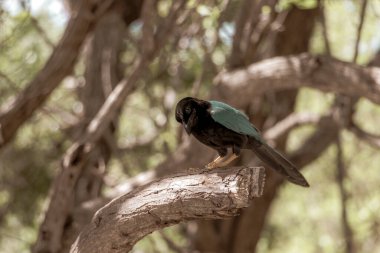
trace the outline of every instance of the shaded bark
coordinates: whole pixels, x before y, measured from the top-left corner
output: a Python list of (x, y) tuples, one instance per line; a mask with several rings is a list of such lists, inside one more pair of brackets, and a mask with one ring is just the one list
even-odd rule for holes
[[(271, 173), (273, 175), (269, 179), (266, 187), (267, 191), (265, 196), (262, 200), (256, 201), (257, 208), (251, 207), (244, 211), (241, 217), (237, 217), (233, 225), (236, 229), (235, 233), (230, 233), (234, 243), (230, 247), (230, 252), (254, 252), (259, 239), (265, 224), (267, 214), (272, 202), (276, 195), (283, 178)], [(283, 30), (277, 34), (274, 45), (274, 55), (285, 55), (300, 53), (308, 50), (309, 44), (317, 14), (316, 9), (304, 10), (292, 7), (287, 16), (283, 25)], [(264, 109), (263, 117), (268, 121), (276, 122), (283, 119), (293, 112), (296, 99), (298, 93), (298, 89), (288, 89), (290, 90), (276, 92), (268, 100), (272, 108), (271, 113)], [(280, 138), (276, 140), (276, 147), (284, 152), (287, 139), (287, 134), (283, 134)], [(302, 165), (295, 163), (299, 167)]]
[(356, 252), (355, 248), (354, 237), (352, 229), (349, 223), (348, 215), (347, 210), (348, 206), (347, 203), (349, 199), (349, 194), (346, 189), (344, 185), (346, 178), (347, 173), (346, 172), (346, 167), (344, 161), (343, 146), (342, 148), (340, 135), (338, 135), (336, 140), (337, 152), (336, 158), (337, 164), (336, 162), (337, 172), (336, 179), (338, 184), (340, 196), (341, 206), (341, 220), (343, 233), (345, 240), (345, 253), (352, 253)]
[[(33, 248), (34, 252), (57, 252), (61, 246), (61, 240), (64, 227), (67, 221), (67, 217), (71, 209), (75, 191), (75, 187), (86, 164), (89, 160), (96, 144), (107, 130), (110, 124), (115, 117), (128, 96), (137, 86), (137, 82), (145, 72), (149, 65), (159, 53), (167, 38), (159, 38), (153, 34), (148, 38), (155, 38), (154, 43), (155, 46), (153, 51), (147, 51), (136, 57), (128, 77), (117, 84), (99, 110), (89, 123), (83, 135), (70, 147), (62, 158), (60, 170), (53, 184), (51, 198), (44, 219), (40, 228), (37, 241)], [(159, 31), (163, 30), (168, 34), (179, 16), (184, 6), (185, 1), (175, 1), (172, 6), (172, 11), (165, 20), (162, 25), (157, 27)], [(142, 10), (142, 18), (145, 26), (152, 24), (149, 20), (152, 15), (144, 15), (155, 11), (155, 3), (148, 1), (144, 3)], [(143, 36), (140, 43), (144, 43), (145, 39)], [(153, 28), (149, 30), (155, 31)]]
[[(380, 103), (380, 68), (374, 67), (364, 67), (351, 63), (340, 61), (336, 59), (324, 56), (314, 56), (304, 53), (303, 54), (285, 57), (277, 57), (269, 59), (250, 65), (248, 68), (220, 74), (216, 79), (219, 84), (218, 95), (222, 98), (228, 98), (232, 92), (236, 97), (243, 96), (248, 92), (259, 96), (269, 91), (289, 89), (294, 88), (309, 87), (319, 89), (323, 91), (338, 93), (350, 96), (361, 96), (370, 100), (375, 103)], [(238, 105), (241, 106), (237, 100)]]
[[(94, 29), (93, 35), (87, 41), (86, 52), (86, 59), (85, 84), (80, 90), (80, 98), (82, 102), (84, 110), (84, 118), (76, 128), (74, 135), (81, 136), (83, 133), (88, 123), (96, 114), (105, 101), (107, 97), (122, 78), (122, 66), (120, 60), (120, 56), (124, 47), (123, 42), (126, 27), (140, 15), (141, 4), (132, 1), (127, 5), (125, 1), (118, 0), (107, 13), (100, 18)], [(78, 179), (74, 192), (73, 202), (73, 208), (67, 218), (62, 237), (62, 245), (61, 252), (68, 252), (72, 244), (79, 233), (88, 220), (83, 218), (77, 210), (83, 202), (99, 198), (103, 184), (103, 178), (107, 171), (107, 165), (112, 153), (112, 149), (116, 146), (114, 134), (117, 128), (118, 115), (117, 113), (109, 124), (100, 140), (95, 145), (88, 160), (84, 165), (83, 171)]]
[[(228, 63), (228, 69), (234, 69), (244, 67), (258, 59), (258, 50), (264, 40), (273, 33), (275, 29), (273, 24), (278, 21), (277, 18), (281, 19), (281, 15), (277, 15), (275, 8), (278, 1), (276, 0), (259, 0), (259, 1), (244, 0), (241, 4), (239, 11), (237, 11), (235, 21), (235, 27), (236, 29), (234, 34), (231, 52)], [(270, 9), (270, 13), (264, 13), (262, 10), (264, 6)]]
[(97, 20), (109, 6), (109, 1), (85, 1), (83, 0), (78, 2), (74, 13), (71, 17), (62, 38), (54, 50), (43, 68), (37, 73), (35, 78), (31, 82), (27, 84), (25, 89), (9, 102), (2, 106), (0, 113), (0, 149), (6, 145), (14, 136), (20, 126), (32, 116), (33, 112), (41, 106), (65, 77), (71, 73), (80, 51), (83, 42)]
[[(213, 221), (206, 221), (199, 224), (199, 231), (196, 236), (195, 247), (201, 251), (222, 252), (254, 252), (258, 241), (265, 223), (265, 219), (272, 201), (276, 195), (278, 187), (283, 180), (271, 171), (267, 171), (269, 176), (267, 182), (265, 195), (261, 198), (253, 201), (257, 203), (243, 211), (241, 215), (230, 221), (223, 222)], [(303, 10), (293, 7), (287, 16), (283, 25), (283, 32), (278, 33), (274, 45), (275, 55), (285, 55), (307, 51), (314, 24), (314, 20), (317, 14), (317, 9), (307, 10)], [(273, 93), (254, 105), (260, 109), (255, 109), (255, 125), (262, 129), (264, 128), (264, 123), (268, 121), (275, 122), (283, 119), (292, 112), (295, 102), (297, 91), (295, 89)], [(247, 97), (251, 93), (254, 97), (257, 93), (257, 90), (246, 87), (242, 88), (235, 84), (243, 80), (238, 80), (231, 86), (226, 82), (224, 82), (224, 77), (230, 73), (234, 73), (241, 70), (232, 70), (229, 72), (221, 73), (216, 79), (218, 86), (213, 92), (213, 96), (228, 102), (233, 101), (233, 104), (241, 108), (247, 108), (253, 102), (242, 99), (237, 100), (233, 97)], [(271, 87), (272, 82), (263, 84), (260, 74), (266, 73), (264, 70), (255, 74), (256, 81), (251, 83), (260, 87), (267, 85), (268, 89), (262, 92), (261, 95), (274, 91)], [(276, 140), (276, 145), (280, 150), (284, 148), (286, 141), (287, 135), (286, 133)], [(271, 66), (266, 66), (266, 71), (270, 71)], [(271, 115), (268, 114), (268, 105), (271, 110)], [(248, 159), (243, 157), (243, 160), (251, 160), (251, 154)], [(278, 74), (278, 69), (270, 75)], [(304, 24), (302, 28), (298, 27), (300, 23)]]
[(185, 221), (197, 219), (223, 219), (237, 215), (241, 208), (249, 206), (252, 199), (261, 196), (264, 183), (264, 168), (235, 167), (235, 168), (198, 171), (192, 174), (180, 174), (157, 180), (130, 193), (115, 199), (98, 211), (95, 215), (92, 223), (79, 235), (70, 252), (128, 252), (136, 242), (148, 234), (156, 230)]

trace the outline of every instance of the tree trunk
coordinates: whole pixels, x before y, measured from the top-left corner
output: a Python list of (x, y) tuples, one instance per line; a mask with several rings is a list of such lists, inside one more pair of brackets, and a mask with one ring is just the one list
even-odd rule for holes
[[(264, 226), (266, 217), (271, 204), (276, 195), (279, 186), (282, 180), (277, 174), (272, 173), (272, 170), (267, 170), (268, 177), (263, 196), (259, 199), (255, 199), (253, 205), (243, 211), (240, 216), (234, 218), (228, 221), (203, 221), (199, 224), (199, 228), (195, 238), (194, 247), (201, 252), (227, 252), (231, 253), (254, 252)], [(303, 10), (292, 7), (284, 23), (284, 30), (278, 34), (275, 41), (275, 56), (294, 54), (308, 51), (309, 41), (313, 30), (315, 17), (317, 16), (317, 9)], [(260, 110), (255, 110), (254, 121), (255, 125), (262, 129), (265, 122), (269, 120), (274, 123), (284, 118), (292, 112), (293, 112), (297, 91), (293, 90), (287, 90), (266, 95), (267, 99), (262, 102), (259, 106)], [(286, 135), (278, 140), (277, 146), (281, 151), (285, 146), (287, 137)], [(242, 157), (243, 160), (251, 160), (252, 154), (249, 154), (249, 158)], [(268, 104), (271, 109), (268, 115)], [(228, 101), (228, 98), (223, 99)]]
[[(83, 217), (75, 210), (85, 201), (99, 197), (106, 167), (111, 155), (111, 145), (114, 140), (113, 135), (116, 129), (118, 114), (117, 112), (103, 133), (95, 143), (89, 154), (82, 155), (84, 150), (80, 147), (73, 153), (78, 152), (72, 164), (80, 164), (81, 169), (72, 166), (73, 172), (77, 173), (77, 179), (73, 174), (69, 175), (68, 182), (64, 181), (66, 177), (59, 175), (52, 185), (51, 203), (41, 226), (39, 236), (33, 248), (33, 252), (67, 252), (83, 226), (89, 221), (89, 217)], [(105, 102), (111, 92), (123, 77), (120, 60), (120, 54), (123, 48), (123, 42), (126, 26), (139, 17), (142, 3), (138, 1), (130, 1), (127, 6), (124, 0), (116, 0), (98, 20), (90, 37), (87, 41), (85, 83), (81, 91), (80, 97), (83, 103), (84, 113), (83, 121), (74, 130), (75, 140), (80, 139), (86, 134), (89, 122), (93, 119)], [(59, 186), (68, 189), (73, 186), (73, 190), (65, 193), (55, 190)], [(70, 170), (63, 165), (62, 174)], [(61, 199), (65, 206), (56, 199)]]
[[(33, 80), (27, 84), (25, 89), (3, 106), (0, 110), (0, 149), (4, 147), (13, 138), (20, 126), (27, 121), (38, 108), (48, 99), (50, 95), (66, 76), (71, 74), (82, 46), (83, 42), (97, 20), (107, 8), (102, 1), (78, 1), (76, 6), (75, 13), (70, 19), (62, 38), (54, 50), (43, 68), (38, 72)], [(93, 18), (88, 18), (88, 15), (93, 15)], [(103, 11), (98, 12), (99, 8)]]
[[(126, 26), (122, 16), (124, 6), (120, 4), (119, 8), (114, 8), (100, 19), (95, 28), (92, 36), (88, 39), (86, 47), (86, 60), (85, 83), (83, 87), (80, 91), (80, 98), (82, 102), (84, 110), (84, 116), (83, 120), (77, 127), (76, 131), (79, 137), (82, 134), (89, 122), (96, 114), (111, 91), (122, 78), (120, 62), (120, 53), (123, 48), (123, 36)], [(108, 128), (103, 138), (97, 143), (85, 165), (82, 173), (75, 187), (74, 206), (73, 212), (68, 216), (62, 239), (62, 247), (61, 252), (68, 252), (71, 246), (82, 227), (84, 221), (74, 215), (75, 211), (75, 207), (86, 201), (99, 197), (103, 183), (103, 177), (106, 172), (107, 164), (111, 155), (111, 151), (110, 142), (114, 142), (114, 133), (117, 126), (117, 118), (115, 118)]]

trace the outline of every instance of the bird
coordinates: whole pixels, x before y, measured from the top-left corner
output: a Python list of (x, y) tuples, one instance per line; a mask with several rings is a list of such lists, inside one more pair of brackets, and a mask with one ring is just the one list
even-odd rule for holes
[(303, 175), (298, 171), (297, 167), (280, 153), (266, 143), (259, 131), (249, 120), (248, 116), (234, 107), (222, 102), (213, 100), (209, 101), (191, 97), (184, 97), (176, 104), (175, 117), (177, 122), (182, 124), (188, 135), (192, 135), (199, 141), (209, 147), (217, 151), (218, 157), (204, 167), (208, 169), (212, 169), (226, 166), (238, 157), (241, 153), (241, 149), (247, 149), (253, 151), (260, 160), (276, 171), (284, 176), (289, 182), (305, 187), (309, 187), (309, 184)]

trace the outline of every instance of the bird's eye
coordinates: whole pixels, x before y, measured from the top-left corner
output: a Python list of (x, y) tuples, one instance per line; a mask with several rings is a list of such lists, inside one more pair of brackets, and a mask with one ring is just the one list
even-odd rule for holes
[(185, 112), (186, 114), (190, 114), (192, 110), (190, 109), (192, 108), (189, 107), (185, 108)]

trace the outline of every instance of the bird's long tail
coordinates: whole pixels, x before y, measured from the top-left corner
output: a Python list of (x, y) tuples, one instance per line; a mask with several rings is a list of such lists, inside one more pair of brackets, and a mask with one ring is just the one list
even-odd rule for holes
[(298, 185), (305, 187), (310, 187), (307, 181), (304, 177), (298, 170), (294, 164), (293, 164), (277, 151), (264, 142), (263, 142), (258, 145), (253, 145), (252, 149), (255, 154), (265, 163), (270, 166), (278, 172), (283, 175), (291, 182)]

